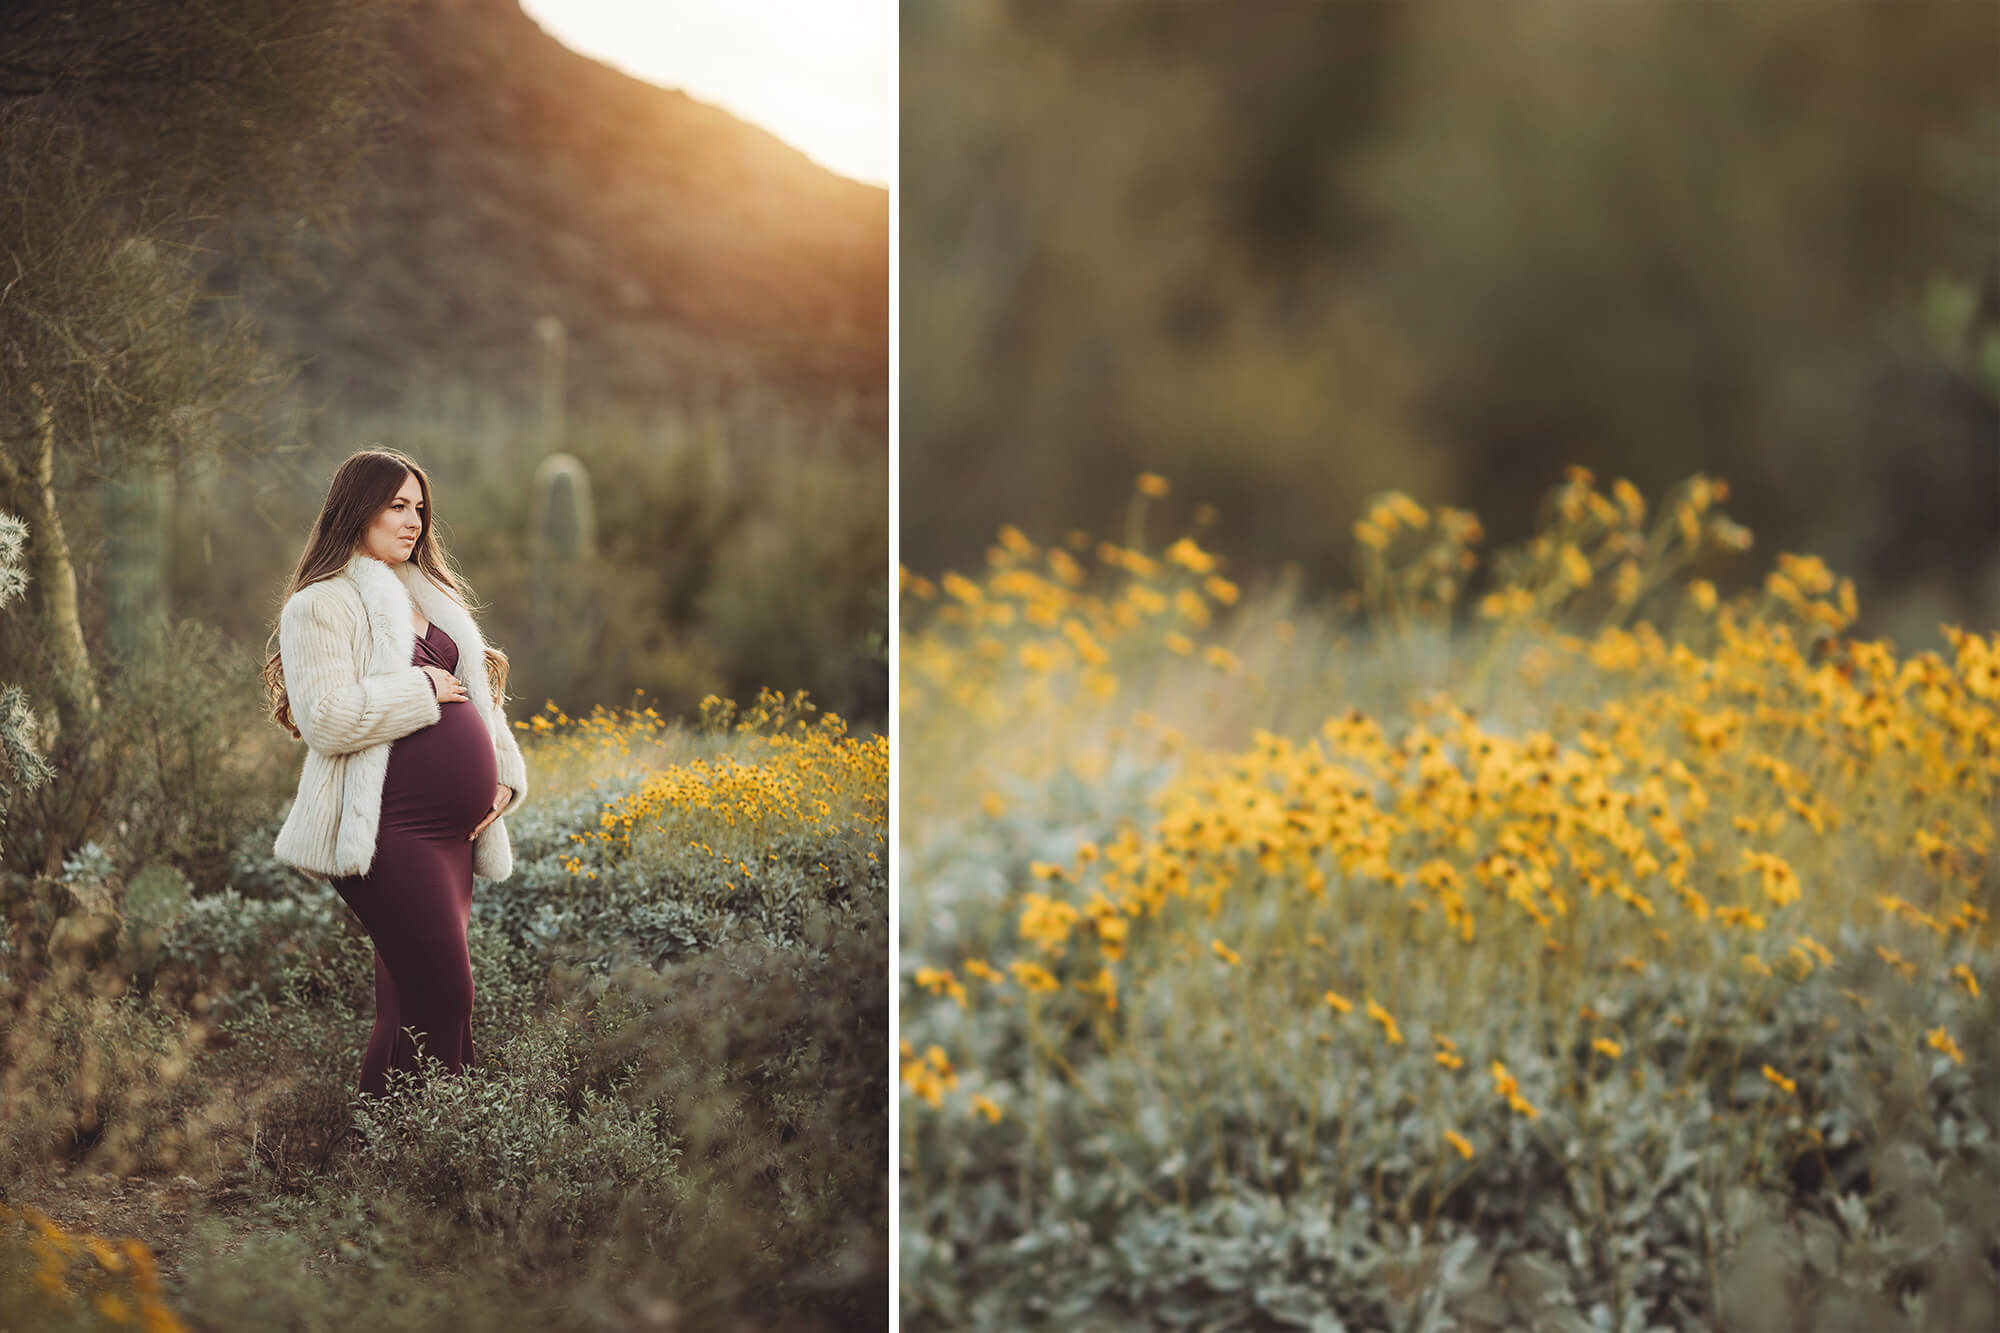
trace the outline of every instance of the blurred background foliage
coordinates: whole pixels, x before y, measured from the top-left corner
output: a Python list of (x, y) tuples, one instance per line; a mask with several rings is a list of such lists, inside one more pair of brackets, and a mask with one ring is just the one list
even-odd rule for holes
[[(887, 631), (887, 471), (863, 428), (773, 402), (700, 405), (645, 414), (625, 409), (595, 409), (551, 436), (536, 418), (499, 402), (439, 395), (387, 414), (327, 413), (306, 426), (315, 442), (293, 453), (196, 471), (173, 515), (167, 602), (258, 643), (274, 626), (284, 587), (273, 571), (294, 562), (337, 460), (362, 443), (377, 440), (408, 451), (431, 472), (435, 521), (479, 602), (482, 633), (509, 654), (516, 719), (554, 699), (571, 712), (630, 703), (636, 689), (663, 711), (689, 715), (706, 693), (748, 699), (762, 687), (803, 688), (835, 713), (878, 721), (886, 717), (886, 663), (868, 635)], [(550, 458), (565, 460), (572, 483), (537, 478)], [(586, 547), (570, 535), (580, 505), (594, 532)], [(244, 520), (217, 531), (214, 517), (239, 512)]]
[(1114, 537), (1136, 471), (1167, 474), (1253, 578), (1294, 560), (1314, 585), (1347, 580), (1350, 526), (1366, 496), (1392, 487), (1479, 509), (1498, 546), (1530, 531), (1535, 500), (1571, 461), (1630, 478), (1651, 494), (1698, 470), (1725, 477), (1771, 549), (1816, 551), (1860, 583), (1864, 630), (1928, 643), (1941, 619), (1991, 624), (2000, 605), (2000, 6), (1972, 4), (1265, 3), (1244, 5), (1093, 5), (1047, 0), (902, 4), (902, 562), (919, 573), (972, 566), (1003, 521), (1050, 541), (1074, 526)]

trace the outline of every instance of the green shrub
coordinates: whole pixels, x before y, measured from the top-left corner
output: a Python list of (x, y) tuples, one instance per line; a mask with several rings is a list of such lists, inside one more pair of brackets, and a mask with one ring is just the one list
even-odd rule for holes
[(149, 649), (106, 664), (107, 687), (102, 728), (115, 749), (107, 758), (118, 774), (103, 827), (117, 829), (120, 865), (134, 867), (157, 859), (173, 864), (201, 886), (221, 885), (229, 874), (231, 857), (245, 833), (272, 817), (287, 783), (290, 755), (274, 746), (275, 731), (265, 715), (258, 677), (262, 656), (196, 620), (174, 620), (161, 624)]
[(260, 1198), (240, 1214), (209, 1215), (194, 1220), (174, 1302), (192, 1324), (213, 1329), (263, 1328), (329, 1333), (347, 1329), (453, 1330), (515, 1327), (581, 1331), (607, 1328), (608, 1321), (591, 1318), (564, 1288), (541, 1289), (512, 1280), (501, 1266), (481, 1253), (475, 1236), (395, 1194), (364, 1197), (323, 1184), (314, 1198)]
[(160, 940), (160, 966), (155, 982), (164, 1002), (184, 1004), (204, 993), (220, 1018), (238, 1012), (257, 997), (274, 997), (281, 989), (288, 968), (297, 967), (299, 984), (309, 992), (339, 994), (352, 1007), (365, 1007), (373, 993), (372, 945), (350, 911), (330, 885), (314, 883), (283, 897), (267, 899), (244, 898), (232, 888), (194, 898)]
[(666, 1263), (680, 1292), (701, 1292), (701, 1309), (760, 1308), (802, 1319), (821, 1315), (854, 1326), (879, 1326), (886, 1318), (887, 1144), (887, 934), (882, 924), (821, 911), (806, 919), (807, 950), (744, 944), (725, 946), (659, 971), (632, 969), (599, 984), (610, 1014), (585, 1075), (593, 1080), (629, 1075), (640, 1096), (660, 1103), (683, 1148), (684, 1199)]
[(212, 1130), (231, 1116), (227, 1099), (219, 1099), (193, 1074), (205, 1031), (183, 1014), (163, 1011), (134, 995), (91, 993), (81, 975), (67, 966), (47, 972), (12, 994), (0, 1063), (0, 1181), (13, 1181), (29, 1168), (52, 1159), (122, 1174), (143, 1170), (179, 1172), (212, 1166)]
[(403, 1070), (392, 1071), (387, 1099), (359, 1099), (354, 1113), (362, 1147), (346, 1164), (356, 1190), (400, 1194), (435, 1214), (495, 1237), (502, 1248), (530, 1267), (566, 1268), (621, 1221), (672, 1244), (664, 1225), (682, 1190), (674, 1166), (680, 1151), (662, 1120), (660, 1109), (616, 1079), (602, 1090), (577, 1084), (578, 1044), (584, 1036), (571, 1015), (559, 1011), (509, 1035), (464, 1078), (440, 1077), (444, 1067), (425, 1055), (422, 1086)]
[[(351, 1131), (357, 1078), (371, 1026), (369, 1005), (357, 1005), (349, 993), (354, 983), (338, 989), (327, 987), (309, 962), (295, 961), (282, 969), (270, 993), (251, 993), (226, 1010), (218, 1025), (217, 1048), (209, 1053), (202, 1069), (215, 1086), (240, 1089), (244, 1101), (236, 1145), (244, 1151), (245, 1167), (275, 1190), (298, 1192), (311, 1189)], [(372, 993), (372, 964), (364, 940), (362, 949), (349, 949), (343, 970), (364, 976)]]

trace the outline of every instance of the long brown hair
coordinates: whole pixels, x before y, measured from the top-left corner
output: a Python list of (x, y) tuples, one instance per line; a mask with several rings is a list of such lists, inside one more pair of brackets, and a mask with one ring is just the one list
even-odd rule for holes
[[(423, 526), (408, 558), (429, 580), (471, 611), (469, 587), (454, 567), (435, 529), (435, 515), (427, 473), (411, 458), (398, 450), (374, 445), (352, 453), (335, 472), (306, 545), (280, 603), (307, 586), (342, 572), (356, 551), (367, 528), (395, 498), (407, 477), (415, 476), (424, 501)], [(272, 718), (295, 738), (302, 738), (290, 712), (279, 650), (273, 650), (262, 671)], [(488, 645), (483, 656), (496, 707), (504, 704), (509, 661), (503, 652)], [(275, 628), (270, 643), (279, 638)]]

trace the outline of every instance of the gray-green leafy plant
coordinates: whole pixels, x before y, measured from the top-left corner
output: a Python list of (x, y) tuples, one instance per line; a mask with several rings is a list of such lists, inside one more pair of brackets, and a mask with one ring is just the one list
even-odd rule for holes
[[(17, 791), (32, 791), (53, 779), (54, 771), (37, 749), (37, 721), (21, 686), (11, 683), (0, 689), (0, 754), (4, 754), (4, 763), (0, 763), (0, 822), (4, 817)], [(4, 608), (23, 596), (29, 579), (23, 552), (29, 533), (26, 523), (16, 515), (0, 512), (0, 608)]]

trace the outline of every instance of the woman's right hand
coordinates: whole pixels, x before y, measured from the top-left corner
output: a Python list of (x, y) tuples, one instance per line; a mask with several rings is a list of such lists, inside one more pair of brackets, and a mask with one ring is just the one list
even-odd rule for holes
[(435, 692), (440, 703), (468, 700), (468, 696), (463, 684), (456, 676), (436, 666), (423, 665), (419, 668), (431, 676)]

